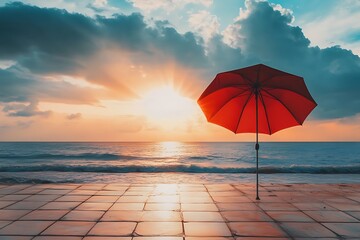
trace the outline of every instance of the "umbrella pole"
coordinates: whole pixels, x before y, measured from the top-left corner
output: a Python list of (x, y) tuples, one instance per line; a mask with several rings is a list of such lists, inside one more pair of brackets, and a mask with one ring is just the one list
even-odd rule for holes
[(256, 151), (256, 200), (260, 200), (259, 196), (258, 187), (259, 182), (258, 173), (258, 152), (259, 148), (258, 137), (258, 90), (257, 88), (255, 92), (256, 106), (256, 143), (255, 147)]

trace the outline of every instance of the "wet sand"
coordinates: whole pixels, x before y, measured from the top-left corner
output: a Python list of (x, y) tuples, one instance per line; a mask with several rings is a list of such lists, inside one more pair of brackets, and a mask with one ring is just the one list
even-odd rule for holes
[(254, 184), (58, 184), (0, 184), (0, 240), (14, 239), (53, 240), (58, 239), (73, 240), (189, 240), (294, 239), (360, 239), (360, 184), (262, 184), (260, 188), (260, 201), (255, 200)]

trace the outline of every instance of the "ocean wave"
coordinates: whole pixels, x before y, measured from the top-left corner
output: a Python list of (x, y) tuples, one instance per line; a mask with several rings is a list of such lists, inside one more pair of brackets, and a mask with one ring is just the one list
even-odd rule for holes
[(21, 184), (41, 184), (60, 183), (75, 183), (79, 182), (79, 181), (75, 179), (71, 180), (66, 180), (62, 179), (58, 180), (42, 179), (36, 178), (26, 178), (15, 176), (17, 177), (1, 177), (0, 175), (0, 183), (5, 183), (14, 184), (12, 183)]
[[(256, 169), (253, 167), (231, 167), (223, 168), (225, 167), (207, 166), (190, 164), (186, 165), (185, 164), (148, 166), (138, 165), (123, 165), (119, 166), (103, 165), (68, 165), (40, 164), (42, 165), (37, 165), (25, 166), (27, 165), (0, 166), (0, 172), (42, 172), (46, 171), (67, 172), (82, 172), (115, 173), (147, 172), (152, 173), (158, 172), (193, 173), (255, 173)], [(273, 167), (268, 166), (259, 168), (259, 173), (264, 174), (289, 173), (298, 173), (321, 174), (360, 174), (360, 165), (338, 166), (316, 166), (292, 165), (291, 166)]]
[(140, 159), (143, 157), (132, 156), (126, 155), (122, 155), (107, 153), (92, 153), (70, 154), (51, 154), (47, 153), (45, 154), (32, 154), (28, 155), (4, 154), (0, 154), (0, 159), (10, 159), (8, 160), (15, 159), (42, 160), (46, 159), (53, 160), (69, 160), (73, 159), (78, 160), (82, 159), (87, 160), (119, 160), (124, 159), (129, 160)]

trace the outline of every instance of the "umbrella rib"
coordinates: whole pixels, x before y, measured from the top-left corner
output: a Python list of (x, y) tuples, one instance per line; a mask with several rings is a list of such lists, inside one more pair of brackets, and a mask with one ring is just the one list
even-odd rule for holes
[(293, 117), (299, 125), (302, 125), (302, 123), (300, 123), (300, 122), (293, 113), (288, 107), (285, 103), (284, 103), (278, 98), (272, 94), (268, 91), (264, 89), (261, 89), (271, 96), (276, 100), (282, 104), (288, 111)]
[(248, 91), (249, 90), (244, 90), (244, 91), (239, 94), (238, 94), (235, 96), (227, 100), (221, 107), (217, 109), (217, 111), (213, 113), (211, 117), (208, 119), (210, 120), (222, 109), (225, 105), (234, 99), (242, 95)]
[(243, 107), (240, 116), (239, 114), (239, 118), (236, 126), (237, 126), (236, 130), (235, 134), (236, 133), (239, 127), (239, 124), (242, 117), (244, 111), (247, 105), (251, 98), (254, 93), (252, 91), (251, 93), (247, 99)]
[(261, 93), (260, 91), (260, 99), (264, 107), (264, 109), (267, 121), (266, 120), (268, 127), (270, 136), (272, 134), (271, 127), (270, 129), (270, 125), (267, 109), (265, 103), (265, 102)]

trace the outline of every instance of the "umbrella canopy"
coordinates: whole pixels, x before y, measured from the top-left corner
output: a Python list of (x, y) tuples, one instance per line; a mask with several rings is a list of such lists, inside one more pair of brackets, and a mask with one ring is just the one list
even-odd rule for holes
[[(308, 90), (302, 77), (287, 73), (261, 64), (253, 66), (217, 74), (215, 78), (202, 94), (198, 100), (198, 102), (208, 121), (224, 127), (235, 133), (256, 133), (257, 171), (258, 172), (258, 133), (272, 134), (283, 129), (302, 124), (306, 118), (317, 105)], [(257, 200), (258, 199), (258, 174), (257, 175)]]

